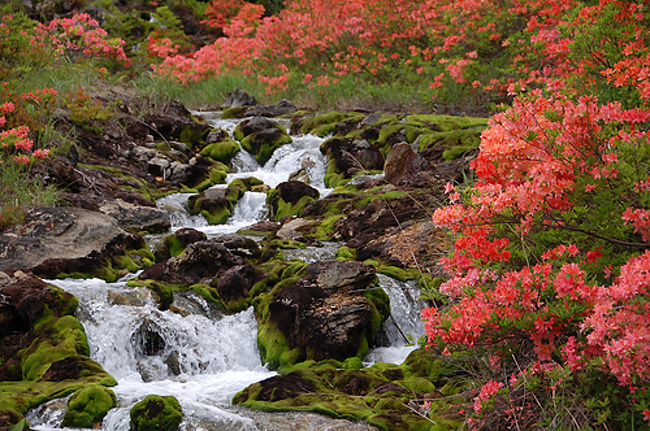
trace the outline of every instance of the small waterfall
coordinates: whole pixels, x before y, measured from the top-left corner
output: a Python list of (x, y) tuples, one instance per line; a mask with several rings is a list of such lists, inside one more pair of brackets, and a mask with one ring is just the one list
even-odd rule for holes
[[(201, 298), (193, 294), (178, 295), (174, 303), (177, 313), (170, 311), (159, 311), (149, 289), (128, 287), (123, 282), (109, 283), (97, 279), (83, 280), (68, 279), (49, 281), (80, 299), (77, 315), (84, 325), (89, 341), (91, 356), (119, 381), (114, 390), (119, 400), (118, 408), (111, 410), (104, 421), (102, 429), (127, 431), (129, 427), (129, 411), (133, 404), (150, 394), (175, 395), (190, 418), (184, 422), (184, 430), (198, 430), (208, 423), (213, 429), (246, 430), (257, 430), (251, 419), (231, 411), (230, 400), (236, 393), (247, 385), (274, 375), (261, 365), (256, 343), (257, 325), (252, 308), (234, 315), (222, 315)], [(45, 405), (43, 410), (32, 414), (34, 428), (43, 431), (59, 425), (62, 418), (61, 405)]]
[(245, 192), (241, 199), (237, 203), (233, 209), (233, 213), (226, 224), (208, 226), (197, 228), (209, 235), (229, 233), (234, 233), (241, 229), (263, 220), (268, 216), (268, 210), (266, 204), (266, 193), (260, 192)]
[(171, 230), (174, 231), (184, 227), (198, 227), (207, 226), (208, 224), (204, 217), (200, 215), (190, 215), (187, 206), (187, 200), (193, 194), (189, 193), (175, 193), (159, 199), (156, 202), (156, 207), (169, 213), (171, 224)]
[[(382, 274), (378, 274), (379, 283), (389, 296), (391, 308), (391, 316), (384, 322), (380, 339), (380, 346), (370, 350), (363, 362), (369, 363), (382, 362), (401, 363), (411, 351), (416, 348), (418, 339), (424, 332), (424, 324), (421, 320), (420, 313), (424, 305), (419, 299), (420, 289), (415, 281), (402, 282)], [(405, 336), (412, 336), (415, 345), (406, 345), (411, 343), (406, 341)]]
[(305, 179), (311, 186), (316, 188), (322, 193), (329, 191), (324, 184), (324, 178), (327, 165), (327, 158), (320, 153), (320, 146), (325, 139), (312, 135), (306, 135), (299, 137), (293, 137), (293, 142), (282, 146), (275, 150), (270, 160), (262, 167), (255, 165), (246, 160), (246, 153), (242, 151), (236, 156), (235, 167), (236, 171), (227, 176), (226, 181), (229, 182), (237, 178), (256, 177), (271, 187), (275, 187), (282, 182), (288, 181), (292, 173), (303, 171), (305, 175)]

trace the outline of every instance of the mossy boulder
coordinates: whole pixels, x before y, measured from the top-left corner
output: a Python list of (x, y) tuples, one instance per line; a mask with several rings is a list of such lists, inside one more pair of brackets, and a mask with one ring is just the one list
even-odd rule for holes
[(136, 404), (130, 411), (130, 431), (171, 431), (178, 430), (183, 416), (182, 409), (177, 399), (172, 396), (167, 396), (149, 395), (143, 400)]
[(232, 158), (240, 151), (239, 145), (229, 137), (228, 133), (222, 129), (213, 129), (208, 135), (206, 139), (206, 146), (201, 149), (200, 154), (205, 157), (207, 157), (225, 164), (229, 163)]
[(192, 243), (207, 239), (206, 234), (197, 230), (190, 228), (182, 228), (169, 235), (164, 238), (162, 246), (156, 250), (155, 256), (158, 263), (171, 257), (176, 257), (182, 254), (187, 246)]
[(294, 278), (285, 279), (261, 298), (256, 308), (260, 319), (258, 341), (262, 358), (272, 368), (283, 366), (307, 359), (321, 360), (329, 358), (342, 359), (353, 356), (363, 357), (380, 329), (381, 324), (389, 315), (389, 300), (384, 291), (374, 287), (375, 275), (373, 269), (357, 262), (321, 261), (309, 265)]
[(384, 157), (379, 150), (368, 141), (364, 139), (357, 139), (333, 137), (324, 142), (321, 146), (321, 152), (334, 161), (337, 172), (343, 173), (345, 178), (349, 178), (355, 174), (363, 171), (383, 169), (384, 163)]
[(312, 202), (319, 198), (319, 194), (318, 190), (300, 181), (288, 181), (279, 184), (277, 187), (269, 192), (267, 198), (267, 204), (271, 214), (271, 218), (278, 221), (287, 216), (300, 216), (304, 208)]
[(103, 386), (95, 384), (91, 384), (80, 389), (71, 396), (68, 401), (68, 409), (64, 416), (62, 425), (65, 427), (88, 428), (94, 428), (100, 425), (103, 418), (109, 410), (116, 406), (117, 402), (116, 397), (113, 391)]
[(67, 395), (92, 384), (107, 386), (115, 385), (116, 381), (96, 362), (88, 357), (89, 349), (83, 326), (73, 315), (77, 302), (75, 297), (57, 288), (32, 277), (27, 277), (17, 272), (7, 278), (2, 272), (0, 294), (3, 299), (0, 309), (0, 377), (0, 427), (18, 424), (28, 410), (44, 402)]
[(243, 148), (254, 156), (257, 162), (263, 165), (270, 159), (275, 149), (283, 145), (291, 143), (292, 139), (287, 133), (285, 129), (276, 122), (263, 117), (254, 117), (237, 125), (233, 133), (234, 138), (239, 140)]

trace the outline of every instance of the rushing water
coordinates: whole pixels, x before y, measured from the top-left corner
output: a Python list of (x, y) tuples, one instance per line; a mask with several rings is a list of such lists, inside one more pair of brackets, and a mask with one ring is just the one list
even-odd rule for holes
[[(187, 431), (236, 430), (293, 430), (298, 420), (304, 430), (360, 430), (369, 428), (364, 425), (299, 413), (271, 414), (235, 407), (230, 404), (232, 397), (247, 385), (275, 375), (261, 364), (256, 342), (257, 326), (252, 308), (234, 315), (225, 315), (194, 293), (176, 294), (172, 310), (160, 311), (148, 288), (127, 287), (125, 279), (111, 284), (100, 280), (53, 280), (49, 281), (80, 299), (76, 317), (84, 324), (92, 355), (119, 383), (114, 389), (118, 399), (118, 407), (110, 411), (103, 421), (102, 430), (125, 431), (129, 430), (129, 412), (132, 406), (149, 394), (172, 395), (178, 399), (184, 410), (182, 429)], [(323, 181), (328, 160), (318, 150), (324, 139), (311, 135), (293, 138), (293, 143), (280, 147), (262, 168), (249, 153), (241, 150), (233, 161), (233, 172), (227, 176), (226, 181), (254, 176), (273, 188), (298, 171), (324, 196), (329, 192)], [(404, 338), (408, 333), (416, 338), (423, 332), (419, 319), (418, 289), (414, 283), (404, 283), (379, 275), (380, 285), (385, 289), (391, 300), (392, 316), (384, 325), (379, 347), (372, 350), (365, 359), (366, 364), (381, 361), (400, 363), (412, 349)], [(234, 232), (268, 217), (265, 193), (246, 192), (236, 205), (227, 223), (211, 227), (202, 216), (191, 216), (187, 209), (187, 200), (191, 194), (174, 194), (158, 200), (157, 206), (170, 214), (172, 231), (189, 226), (210, 235)], [(28, 419), (35, 430), (45, 431), (59, 429), (66, 406), (65, 399), (56, 399), (29, 412)], [(284, 251), (287, 259), (300, 259), (309, 262), (334, 258), (339, 244), (326, 243), (319, 247)], [(222, 120), (217, 115), (203, 114), (210, 125), (232, 132), (239, 120)], [(153, 236), (148, 239), (153, 248), (162, 236)]]

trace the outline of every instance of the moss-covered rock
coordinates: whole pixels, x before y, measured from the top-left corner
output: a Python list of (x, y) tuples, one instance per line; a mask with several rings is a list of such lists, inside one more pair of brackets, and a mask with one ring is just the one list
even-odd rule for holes
[(271, 157), (273, 153), (278, 147), (292, 142), (291, 138), (287, 133), (285, 129), (276, 122), (270, 120), (262, 117), (254, 117), (239, 124), (233, 132), (233, 136), (239, 141), (244, 149), (255, 157), (256, 161), (262, 165), (266, 163)]
[(183, 416), (182, 409), (177, 399), (172, 396), (167, 396), (149, 395), (143, 400), (136, 404), (130, 411), (130, 431), (171, 431), (178, 430)]
[(0, 351), (0, 427), (18, 424), (28, 410), (44, 402), (67, 395), (90, 385), (114, 386), (116, 382), (98, 363), (88, 357), (89, 351), (87, 339), (82, 324), (72, 315), (77, 303), (76, 298), (55, 287), (33, 278), (24, 278), (1, 289), (0, 294), (3, 298), (3, 324), (0, 330), (0, 345), (4, 346)]
[(64, 416), (62, 425), (65, 427), (88, 428), (94, 428), (100, 425), (107, 412), (117, 405), (116, 397), (113, 391), (103, 386), (95, 384), (91, 384), (75, 392), (68, 400), (68, 409)]
[(304, 263), (296, 262), (298, 272), (283, 273), (281, 279), (270, 292), (260, 295), (254, 303), (259, 323), (258, 344), (262, 358), (272, 369), (308, 359), (320, 360), (327, 358), (343, 359), (354, 356), (364, 357), (389, 312), (389, 299), (383, 290), (374, 288), (375, 275), (372, 269), (356, 262), (322, 261), (308, 265), (303, 271)]
[(205, 147), (201, 150), (201, 156), (209, 157), (220, 162), (224, 163), (228, 163), (240, 150), (239, 145), (234, 141), (230, 139), (225, 140), (217, 143), (210, 144)]
[(273, 220), (279, 221), (283, 218), (289, 216), (300, 216), (306, 206), (318, 199), (319, 195), (319, 191), (299, 181), (288, 181), (279, 184), (276, 189), (272, 189), (268, 194), (267, 199), (267, 205), (270, 210), (270, 215)]

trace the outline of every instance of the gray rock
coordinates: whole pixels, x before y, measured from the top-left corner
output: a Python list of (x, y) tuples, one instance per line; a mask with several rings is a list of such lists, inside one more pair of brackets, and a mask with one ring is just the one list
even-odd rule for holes
[(67, 272), (74, 270), (88, 270), (87, 266), (99, 263), (102, 259), (122, 252), (124, 248), (139, 248), (144, 246), (144, 240), (139, 236), (125, 231), (120, 227), (115, 219), (103, 213), (73, 207), (35, 209), (28, 214), (25, 224), (16, 227), (0, 235), (0, 270), (15, 268), (33, 269), (37, 273), (46, 276), (54, 276), (58, 273), (57, 268), (64, 266)]
[(105, 201), (100, 205), (99, 210), (117, 220), (118, 224), (125, 230), (137, 231), (147, 231), (153, 233), (163, 232), (168, 231), (171, 225), (169, 216), (166, 212), (155, 207), (150, 207), (137, 205), (126, 202), (120, 199)]
[(256, 99), (242, 89), (238, 89), (227, 95), (227, 96), (222, 106), (231, 108), (238, 107), (246, 106), (257, 105)]

